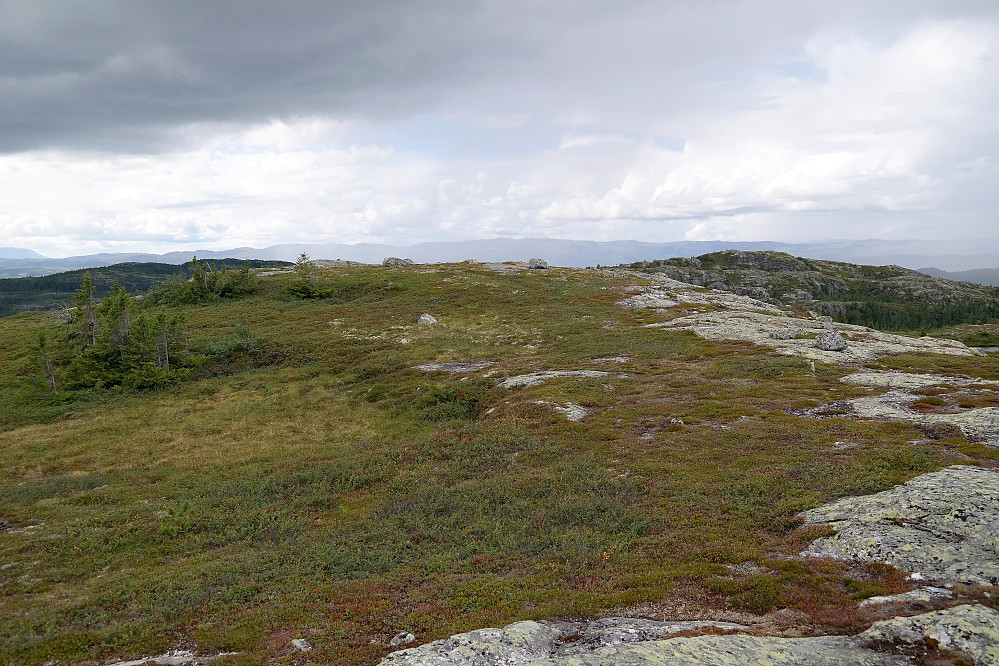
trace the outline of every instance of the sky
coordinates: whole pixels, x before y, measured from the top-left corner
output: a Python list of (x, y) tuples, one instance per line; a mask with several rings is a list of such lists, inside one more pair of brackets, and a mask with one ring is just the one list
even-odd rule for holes
[(410, 243), (500, 237), (654, 241), (999, 238), (999, 3), (988, 0), (839, 0), (830, 3), (795, 0), (175, 0), (0, 0), (0, 245), (29, 248), (53, 257), (108, 251), (158, 252), (296, 243)]

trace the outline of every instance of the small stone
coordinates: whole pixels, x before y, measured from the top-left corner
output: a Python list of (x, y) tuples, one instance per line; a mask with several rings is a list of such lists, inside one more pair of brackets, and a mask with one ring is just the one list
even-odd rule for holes
[(382, 260), (382, 266), (389, 267), (404, 267), (414, 265), (413, 260), (406, 258), (388, 257)]
[(531, 258), (528, 263), (528, 268), (538, 270), (545, 270), (550, 268), (547, 262), (541, 259), (535, 258)]
[(422, 325), (432, 326), (438, 323), (437, 319), (431, 315), (427, 313), (423, 313), (420, 317), (418, 323)]
[(824, 351), (844, 351), (847, 347), (847, 341), (838, 333), (834, 331), (825, 331), (816, 336), (816, 347)]
[(307, 652), (312, 650), (312, 647), (305, 638), (298, 638), (293, 640), (289, 642), (293, 647), (303, 652)]
[(796, 335), (795, 331), (789, 327), (781, 327), (772, 332), (772, 338), (778, 340), (787, 340), (794, 339)]
[(853, 442), (837, 441), (832, 444), (834, 449), (850, 449), (857, 448), (861, 444)]
[(415, 640), (415, 636), (411, 633), (403, 631), (395, 635), (390, 641), (390, 646), (396, 647), (397, 646), (409, 644)]

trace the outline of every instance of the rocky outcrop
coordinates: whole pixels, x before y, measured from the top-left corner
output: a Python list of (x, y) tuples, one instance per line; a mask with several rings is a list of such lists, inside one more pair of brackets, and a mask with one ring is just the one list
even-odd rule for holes
[(911, 617), (901, 617), (877, 623), (860, 635), (860, 639), (870, 645), (888, 644), (916, 646), (930, 644), (942, 650), (963, 652), (977, 665), (999, 665), (999, 612), (980, 605), (963, 605), (952, 608)]
[[(771, 314), (747, 310), (724, 310), (699, 313), (649, 325), (651, 327), (693, 331), (705, 338), (717, 340), (742, 340), (769, 347), (780, 353), (840, 365), (858, 365), (872, 361), (882, 356), (907, 352), (923, 352), (965, 356), (980, 355), (980, 353), (955, 340), (926, 337), (917, 338), (886, 333), (861, 326), (831, 322), (820, 319)], [(816, 347), (815, 337), (829, 330), (833, 330), (848, 341), (848, 347), (840, 351), (828, 351)], [(778, 332), (787, 329), (797, 330), (797, 337), (786, 339)]]
[(404, 267), (414, 265), (413, 260), (406, 258), (388, 257), (382, 260), (382, 266), (387, 267)]
[(875, 299), (883, 296), (915, 304), (952, 304), (964, 302), (992, 303), (995, 295), (989, 287), (933, 277), (899, 266), (870, 266), (831, 261), (799, 258), (782, 252), (726, 250), (693, 258), (679, 258), (631, 265), (644, 273), (666, 276), (687, 283), (725, 290), (776, 303), (810, 303), (809, 307), (831, 315), (845, 312), (847, 303)]
[(744, 664), (766, 664), (770, 666), (916, 666), (918, 659), (939, 650), (963, 652), (978, 666), (999, 664), (999, 613), (984, 606), (968, 605), (906, 618), (897, 618), (874, 624), (870, 629), (856, 636), (830, 636), (806, 638), (783, 638), (740, 635), (708, 635), (669, 638), (679, 633), (703, 631), (730, 632), (747, 629), (737, 624), (701, 622), (659, 622), (630, 618), (608, 618), (589, 623), (555, 622), (517, 622), (501, 629), (481, 629), (390, 654), (381, 666), (607, 666), (740, 666)]
[(710, 307), (783, 314), (784, 310), (771, 304), (760, 300), (726, 291), (699, 288), (692, 285), (661, 277), (655, 277), (656, 286), (648, 287), (633, 287), (640, 293), (618, 302), (617, 305), (628, 309), (649, 308), (659, 311), (674, 307), (682, 304), (710, 306)]
[(662, 314), (675, 314), (674, 308), (685, 306), (684, 311), (689, 312), (693, 305), (705, 307), (702, 311), (678, 317), (668, 321), (647, 325), (651, 327), (691, 330), (708, 339), (721, 340), (742, 340), (773, 348), (779, 353), (840, 365), (858, 365), (875, 360), (881, 356), (909, 352), (925, 352), (955, 355), (983, 355), (955, 340), (889, 334), (863, 326), (832, 322), (828, 316), (800, 316), (760, 300), (727, 292), (701, 288), (661, 276), (655, 276), (656, 285), (649, 287), (634, 287), (639, 293), (618, 302), (619, 306), (630, 309), (647, 308)]
[(556, 403), (548, 401), (539, 401), (534, 403), (545, 405), (550, 407), (554, 410), (565, 416), (568, 421), (575, 422), (581, 422), (588, 413), (588, 410), (580, 405), (571, 402), (561, 403)]
[(534, 270), (548, 270), (550, 267), (546, 261), (538, 258), (531, 258), (528, 262), (528, 268)]
[(801, 555), (867, 562), (882, 562), (927, 578), (950, 583), (960, 582), (993, 585), (999, 584), (999, 473), (983, 468), (957, 465), (937, 472), (922, 475), (890, 490), (870, 496), (850, 497), (802, 513), (807, 525), (830, 525), (836, 534), (815, 540)]
[[(865, 371), (853, 373), (842, 378), (843, 382), (856, 385), (890, 389), (886, 392), (839, 401), (811, 409), (797, 410), (793, 413), (804, 416), (821, 416), (832, 411), (841, 416), (910, 423), (919, 427), (932, 439), (963, 436), (973, 441), (981, 441), (993, 446), (999, 446), (999, 407), (967, 407), (977, 402), (999, 402), (999, 381), (933, 374), (915, 374), (899, 372), (877, 372)], [(916, 392), (940, 393), (927, 403), (927, 396)]]

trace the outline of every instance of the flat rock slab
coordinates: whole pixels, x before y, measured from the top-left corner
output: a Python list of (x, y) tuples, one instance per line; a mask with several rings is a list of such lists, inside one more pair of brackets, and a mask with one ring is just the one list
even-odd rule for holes
[[(882, 356), (907, 352), (924, 352), (964, 356), (973, 356), (981, 354), (956, 340), (923, 337), (917, 338), (886, 333), (861, 326), (788, 316), (780, 316), (757, 312), (727, 310), (687, 316), (647, 326), (671, 329), (691, 330), (705, 338), (716, 340), (741, 340), (772, 348), (779, 354), (796, 356), (833, 364), (854, 365), (872, 361)], [(846, 339), (848, 347), (839, 351), (830, 351), (817, 348), (815, 337), (834, 330)], [(797, 332), (795, 338), (781, 339), (785, 330), (790, 328)]]
[(917, 603), (932, 603), (952, 598), (954, 593), (946, 588), (932, 587), (922, 588), (899, 594), (888, 596), (878, 596), (867, 598), (860, 603), (861, 607), (900, 603), (906, 604)]
[(414, 367), (424, 371), (439, 371), (453, 373), (465, 373), (477, 371), (498, 364), (494, 361), (484, 361), (482, 362), (435, 362), (418, 365)]
[(881, 371), (864, 371), (850, 374), (841, 378), (841, 382), (864, 386), (888, 388), (917, 389), (939, 385), (946, 385), (960, 387), (975, 385), (999, 387), (999, 381), (937, 374), (917, 374), (901, 372)]
[(568, 421), (575, 422), (581, 422), (588, 413), (588, 410), (580, 405), (571, 402), (561, 403), (556, 403), (539, 400), (534, 403), (545, 405), (550, 407), (554, 410), (565, 416)]
[(914, 666), (918, 662), (904, 654), (907, 648), (924, 649), (930, 637), (946, 650), (963, 650), (979, 666), (999, 663), (999, 613), (986, 607), (968, 605), (907, 618), (899, 618), (877, 623), (858, 636), (833, 636), (806, 638), (783, 638), (735, 635), (664, 638), (670, 634), (712, 627), (728, 631), (745, 629), (737, 624), (701, 622), (659, 622), (630, 618), (608, 618), (590, 623), (518, 622), (501, 629), (482, 629), (391, 654), (381, 662), (383, 666), (603, 666), (741, 666), (745, 664), (766, 664), (770, 666), (839, 666), (846, 663), (861, 666)]
[(640, 293), (618, 302), (619, 306), (630, 309), (646, 308), (657, 309), (664, 309), (683, 304), (688, 304), (772, 313), (777, 314), (783, 313), (784, 310), (768, 303), (729, 292), (691, 285), (665, 278), (657, 278), (656, 282), (660, 285), (653, 287), (634, 287)]
[(959, 582), (992, 585), (999, 584), (999, 473), (979, 467), (955, 465), (941, 471), (922, 475), (890, 490), (872, 495), (846, 498), (803, 513), (807, 525), (830, 525), (837, 534), (814, 541), (801, 555), (847, 560), (887, 563), (903, 570), (944, 582)]
[(233, 652), (227, 652), (209, 656), (196, 654), (188, 650), (172, 650), (160, 655), (140, 658), (135, 660), (116, 662), (109, 666), (145, 666), (149, 664), (157, 664), (161, 666), (202, 666), (222, 657), (237, 654)]
[(923, 414), (912, 410), (909, 406), (918, 396), (903, 390), (892, 390), (884, 394), (860, 397), (842, 401), (836, 405), (847, 408), (857, 417), (888, 421), (899, 421), (927, 428), (935, 424), (946, 423), (958, 426), (968, 439), (974, 441), (993, 441), (999, 438), (999, 408), (995, 407), (980, 408), (952, 414)]
[(990, 442), (999, 440), (999, 407), (982, 407), (965, 410), (955, 409), (953, 413), (924, 413), (911, 408), (915, 401), (924, 396), (910, 392), (932, 386), (945, 386), (971, 394), (999, 390), (999, 381), (934, 374), (923, 375), (898, 372), (858, 372), (843, 377), (840, 381), (855, 385), (890, 389), (885, 393), (843, 400), (832, 404), (796, 412), (804, 415), (815, 416), (822, 415), (832, 407), (844, 411), (843, 415), (887, 421), (898, 421), (915, 425), (928, 429), (939, 424), (949, 424), (958, 427), (969, 440)]
[(539, 385), (549, 379), (555, 378), (566, 377), (594, 378), (607, 376), (609, 372), (588, 370), (574, 370), (572, 371), (544, 371), (532, 373), (511, 377), (499, 383), (499, 385), (505, 388), (510, 388), (527, 387)]

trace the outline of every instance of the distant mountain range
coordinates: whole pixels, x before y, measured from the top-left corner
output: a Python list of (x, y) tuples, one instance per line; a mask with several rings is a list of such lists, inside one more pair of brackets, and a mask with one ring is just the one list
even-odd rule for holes
[(40, 276), (62, 271), (128, 262), (156, 262), (180, 264), (189, 261), (194, 254), (200, 259), (241, 258), (293, 261), (304, 251), (315, 259), (340, 259), (376, 263), (389, 256), (405, 257), (421, 263), (460, 261), (473, 258), (482, 261), (526, 260), (535, 256), (558, 266), (579, 266), (614, 265), (639, 261), (695, 256), (727, 249), (781, 251), (796, 256), (872, 265), (895, 264), (910, 268), (934, 266), (939, 270), (950, 271), (999, 267), (999, 239), (934, 241), (852, 240), (838, 240), (809, 243), (700, 241), (657, 243), (626, 241), (597, 242), (554, 239), (497, 239), (424, 243), (402, 247), (380, 244), (284, 244), (261, 248), (240, 247), (220, 251), (200, 250), (171, 252), (163, 254), (135, 253), (105, 253), (56, 259), (45, 258), (29, 250), (0, 248), (0, 277)]
[(917, 269), (922, 273), (936, 277), (958, 281), (968, 282), (992, 286), (999, 286), (999, 268), (985, 269), (977, 269), (958, 271), (948, 271), (933, 267)]
[(0, 259), (45, 259), (46, 257), (30, 249), (10, 247), (0, 247)]

